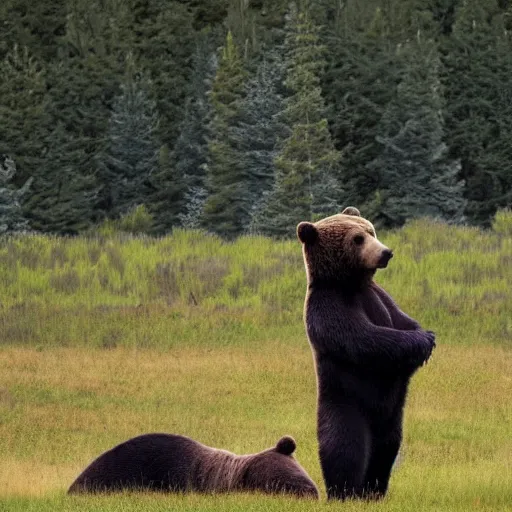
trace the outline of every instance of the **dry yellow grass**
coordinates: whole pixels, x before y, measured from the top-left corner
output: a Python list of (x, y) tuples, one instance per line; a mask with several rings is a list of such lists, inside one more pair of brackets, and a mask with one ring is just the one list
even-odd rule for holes
[[(110, 350), (66, 348), (39, 351), (31, 348), (4, 347), (0, 352), (0, 373), (2, 377), (0, 439), (0, 498), (61, 496), (78, 472), (93, 458), (116, 443), (143, 432), (160, 431), (183, 433), (209, 444), (241, 453), (257, 451), (271, 445), (283, 434), (292, 434), (298, 441), (297, 457), (321, 486), (321, 477), (316, 451), (315, 426), (315, 381), (308, 343), (302, 342), (293, 350), (286, 344), (275, 342), (249, 347), (233, 347), (213, 350), (184, 347), (167, 352), (121, 348)], [(461, 503), (502, 504), (512, 495), (512, 352), (497, 347), (479, 346), (464, 347), (442, 346), (437, 349), (431, 362), (414, 377), (408, 400), (402, 462), (392, 478), (389, 504), (416, 499), (444, 508), (459, 496)]]
[(76, 469), (75, 465), (55, 465), (45, 464), (37, 460), (32, 460), (26, 461), (7, 457), (2, 459), (0, 466), (0, 480), (1, 484), (0, 498), (8, 496), (41, 497), (56, 489), (62, 489), (62, 482), (72, 481), (76, 475)]

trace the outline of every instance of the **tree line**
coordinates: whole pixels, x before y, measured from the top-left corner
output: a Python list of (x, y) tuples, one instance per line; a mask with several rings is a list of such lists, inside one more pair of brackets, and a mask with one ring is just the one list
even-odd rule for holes
[(181, 0), (3, 0), (0, 13), (0, 232), (31, 230), (68, 234), (83, 232), (106, 221), (117, 221), (144, 209), (149, 219), (143, 230), (158, 235), (179, 227), (204, 229), (230, 239), (248, 232), (290, 237), (297, 222), (336, 213), (344, 204), (356, 205), (379, 226), (396, 227), (415, 217), (430, 216), (454, 223), (488, 225), (497, 210), (512, 205), (512, 8), (508, 0)]

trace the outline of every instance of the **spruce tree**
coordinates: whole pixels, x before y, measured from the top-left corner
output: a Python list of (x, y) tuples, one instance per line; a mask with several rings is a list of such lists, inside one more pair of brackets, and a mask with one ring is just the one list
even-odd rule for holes
[(264, 218), (268, 220), (266, 232), (274, 236), (288, 236), (293, 235), (297, 222), (336, 213), (340, 191), (334, 172), (339, 160), (339, 154), (334, 148), (328, 128), (324, 102), (321, 94), (320, 79), (325, 64), (324, 55), (325, 48), (319, 43), (318, 30), (306, 13), (299, 13), (292, 3), (286, 28), (285, 61), (287, 67), (285, 84), (290, 94), (285, 100), (283, 117), (288, 127), (288, 133), (282, 144), (276, 159), (277, 174), (273, 190), (268, 198)]
[(403, 67), (403, 77), (397, 88), (396, 95), (389, 104), (379, 126), (377, 140), (382, 146), (381, 152), (368, 166), (368, 171), (380, 175), (379, 180), (382, 185), (374, 212), (368, 212), (378, 223), (399, 226), (410, 219), (425, 216), (442, 219), (449, 222), (462, 222), (464, 213), (463, 184), (458, 177), (460, 166), (459, 161), (447, 159), (447, 147), (444, 141), (443, 102), (439, 78), (439, 59), (436, 45), (424, 42), (406, 44), (400, 51), (400, 57)]
[(246, 59), (250, 58), (257, 48), (259, 42), (256, 35), (255, 18), (255, 13), (250, 1), (244, 0), (229, 0), (225, 22), (228, 30), (232, 33), (236, 44), (243, 49), (244, 57)]
[(0, 234), (24, 231), (28, 230), (28, 221), (24, 218), (20, 204), (23, 198), (30, 186), (32, 179), (27, 180), (21, 188), (17, 188), (13, 186), (12, 181), (16, 173), (16, 166), (14, 161), (5, 155), (0, 155)]
[(188, 228), (196, 228), (200, 227), (202, 212), (207, 196), (205, 180), (205, 171), (208, 155), (208, 126), (211, 110), (210, 102), (208, 98), (217, 67), (217, 59), (211, 48), (211, 39), (208, 34), (203, 34), (198, 41), (194, 55), (194, 61), (188, 97), (185, 110), (185, 116), (172, 158), (176, 175), (181, 181), (184, 187), (183, 205), (178, 214), (181, 224)]
[(49, 133), (45, 141), (46, 152), (40, 166), (34, 170), (34, 181), (27, 194), (27, 199), (23, 206), (24, 212), (32, 228), (46, 232), (74, 235), (89, 228), (98, 218), (94, 208), (97, 198), (98, 188), (95, 174), (95, 166), (90, 155), (86, 151), (81, 140), (76, 138), (68, 131), (63, 123), (59, 122), (55, 128)]
[[(24, 214), (33, 228), (41, 231), (75, 233), (88, 225), (92, 217), (92, 202), (87, 209), (81, 208), (90, 196), (94, 170), (90, 165), (84, 139), (75, 139), (70, 130), (52, 114), (65, 117), (64, 109), (52, 101), (54, 90), (49, 95), (46, 90), (56, 77), (50, 72), (46, 73), (39, 62), (33, 58), (27, 48), (15, 46), (2, 63), (0, 87), (2, 98), (0, 132), (0, 150), (13, 156), (17, 164), (17, 175), (13, 178), (18, 185), (33, 177), (33, 183), (27, 191), (23, 207)], [(81, 114), (74, 103), (67, 107), (68, 114), (72, 108), (74, 118)], [(90, 179), (81, 173), (90, 173)]]
[(452, 38), (443, 41), (443, 84), (445, 88), (447, 101), (447, 131), (451, 154), (461, 159), (462, 168), (461, 173), (466, 182), (467, 216), (470, 221), (479, 224), (488, 225), (497, 208), (509, 205), (512, 182), (510, 175), (510, 99), (512, 92), (510, 77), (512, 70), (512, 47), (509, 33), (504, 25), (505, 15), (496, 2), (480, 2), (476, 0), (469, 0), (460, 4), (456, 11)]
[(278, 153), (278, 142), (288, 134), (287, 127), (282, 118), (282, 113), (284, 106), (282, 84), (284, 77), (284, 64), (272, 49), (265, 54), (254, 75), (248, 82), (246, 88), (246, 94), (241, 106), (241, 120), (233, 129), (240, 153), (242, 164), (247, 175), (247, 193), (250, 204), (250, 222), (244, 229), (251, 231), (259, 231), (263, 228), (259, 224), (268, 195), (272, 188), (276, 175), (275, 160)]
[(15, 44), (9, 51), (0, 65), (0, 154), (8, 154), (17, 162), (17, 180), (26, 181), (40, 165), (45, 151), (44, 141), (47, 134), (48, 124), (45, 108), (47, 102), (46, 89), (46, 74), (43, 66), (31, 53), (27, 47), (21, 47)]
[(25, 208), (33, 228), (50, 232), (75, 233), (89, 227), (100, 218), (100, 211), (96, 210), (97, 180), (97, 155), (104, 151), (110, 110), (113, 99), (117, 93), (122, 70), (122, 62), (113, 47), (111, 29), (115, 23), (112, 17), (114, 0), (79, 0), (66, 3), (67, 10), (64, 34), (59, 38), (58, 57), (49, 63), (46, 75), (47, 87), (47, 102), (45, 106), (48, 128), (44, 141), (45, 153), (40, 165), (33, 171), (34, 181), (29, 193)]
[(158, 155), (158, 164), (152, 176), (149, 177), (146, 185), (148, 194), (146, 202), (148, 209), (154, 220), (152, 228), (152, 232), (158, 234), (168, 233), (175, 227), (180, 225), (181, 221), (181, 214), (184, 209), (185, 193), (185, 185), (182, 175), (178, 173), (168, 149), (167, 145), (161, 145)]
[[(487, 203), (483, 205), (475, 211), (481, 211), (483, 206), (487, 212), (490, 206), (492, 218), (498, 209), (508, 208), (512, 207), (512, 165), (511, 152), (512, 130), (512, 82), (510, 78), (512, 74), (512, 33), (503, 22), (508, 21), (512, 26), (512, 7), (509, 14), (506, 18), (500, 16), (497, 21), (498, 35), (496, 42), (495, 65), (491, 67), (495, 70), (492, 92), (493, 115), (490, 120), (489, 139), (484, 149), (479, 155), (477, 161), (479, 168), (485, 170), (487, 177), (496, 183), (496, 192)], [(491, 219), (487, 218), (485, 224), (488, 225)]]
[(248, 223), (250, 207), (247, 188), (247, 174), (243, 166), (233, 132), (233, 128), (239, 120), (244, 88), (245, 74), (242, 59), (229, 31), (218, 67), (211, 94), (212, 119), (209, 125), (210, 138), (208, 143), (207, 184), (208, 197), (205, 203), (203, 213), (203, 226), (208, 230), (228, 238), (233, 238), (241, 234)]
[(184, 108), (187, 96), (187, 86), (191, 71), (191, 56), (194, 52), (195, 32), (192, 25), (194, 16), (191, 8), (184, 2), (172, 0), (137, 0), (132, 2), (129, 25), (122, 28), (122, 37), (129, 46), (125, 49), (132, 51), (136, 60), (151, 81), (159, 117), (158, 138), (172, 150), (178, 137), (180, 124), (184, 116)]
[(110, 218), (118, 218), (140, 204), (147, 204), (150, 193), (150, 181), (156, 170), (158, 163), (159, 145), (156, 139), (158, 120), (154, 103), (150, 97), (149, 85), (142, 75), (134, 70), (133, 65), (129, 61), (126, 80), (121, 86), (121, 94), (115, 99), (111, 116), (107, 150), (99, 156), (100, 181), (102, 186), (101, 195), (101, 203), (105, 213)]
[(399, 68), (396, 61), (395, 44), (389, 41), (389, 28), (381, 9), (376, 7), (371, 3), (364, 5), (366, 11), (362, 13), (354, 7), (347, 6), (341, 14), (338, 28), (329, 41), (328, 64), (323, 82), (323, 88), (328, 106), (328, 116), (334, 142), (343, 155), (340, 173), (343, 186), (342, 203), (358, 205), (361, 210), (367, 211), (367, 205), (380, 187), (378, 173), (370, 172), (366, 165), (379, 154), (381, 148), (375, 139), (378, 125), (392, 96), (399, 78)]

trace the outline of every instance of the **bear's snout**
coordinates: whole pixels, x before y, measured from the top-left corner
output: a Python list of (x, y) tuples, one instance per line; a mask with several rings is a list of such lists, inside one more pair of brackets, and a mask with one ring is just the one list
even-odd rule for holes
[(390, 260), (393, 256), (393, 251), (389, 249), (384, 249), (381, 254), (381, 256), (379, 262), (379, 267), (382, 268), (386, 268), (387, 265)]

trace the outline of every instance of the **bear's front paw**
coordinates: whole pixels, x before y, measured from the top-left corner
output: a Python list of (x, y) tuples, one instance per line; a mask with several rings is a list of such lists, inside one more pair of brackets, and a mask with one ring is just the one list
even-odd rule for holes
[(436, 346), (435, 339), (435, 333), (432, 331), (425, 331), (426, 337), (425, 350), (424, 354), (423, 365), (427, 363), (431, 355), (433, 350)]

